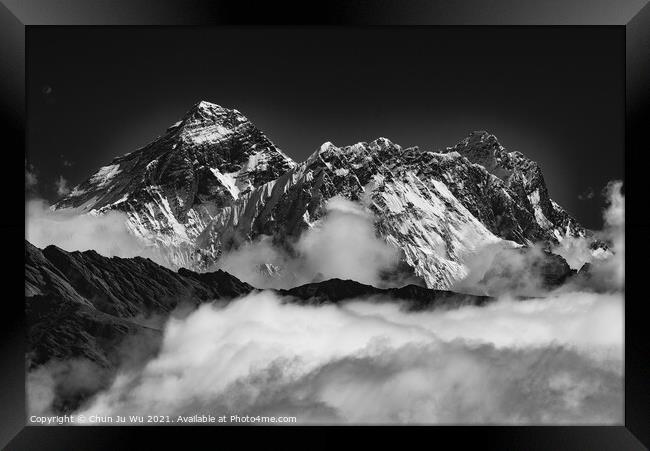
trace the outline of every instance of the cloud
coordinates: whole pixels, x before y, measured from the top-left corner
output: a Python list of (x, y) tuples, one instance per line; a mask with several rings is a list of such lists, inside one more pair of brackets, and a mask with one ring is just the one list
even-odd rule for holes
[(121, 371), (109, 389), (103, 391), (77, 412), (89, 415), (167, 414), (172, 415), (207, 413), (218, 415), (294, 415), (303, 423), (461, 423), (465, 424), (582, 423), (622, 423), (622, 382), (623, 304), (621, 295), (607, 294), (564, 293), (553, 298), (518, 302), (505, 299), (483, 308), (468, 307), (450, 311), (406, 312), (394, 304), (359, 301), (341, 306), (329, 305), (317, 307), (291, 304), (269, 292), (254, 293), (225, 306), (204, 305), (183, 319), (170, 319), (165, 329), (162, 347), (158, 355), (139, 369)]
[(67, 251), (78, 251), (93, 250), (105, 256), (133, 257), (138, 256), (149, 258), (162, 265), (166, 265), (167, 261), (159, 250), (151, 246), (147, 246), (129, 232), (126, 226), (126, 215), (120, 212), (112, 211), (102, 215), (82, 214), (74, 209), (51, 210), (43, 199), (31, 199), (26, 204), (26, 225), (25, 238), (31, 243), (38, 247), (43, 248), (49, 245), (55, 245)]
[(610, 181), (603, 190), (603, 194), (607, 201), (607, 207), (604, 211), (603, 216), (606, 228), (610, 229), (614, 228), (619, 229), (624, 227), (625, 199), (623, 193), (623, 182), (618, 180)]
[[(145, 330), (139, 333), (128, 336), (111, 351), (108, 360), (118, 364), (108, 368), (86, 358), (72, 358), (64, 360), (54, 358), (28, 372), (26, 383), (26, 390), (27, 410), (32, 415), (57, 415), (61, 413), (68, 413), (82, 402), (98, 392), (107, 389), (115, 377), (117, 370), (126, 371), (139, 371), (160, 350), (161, 335), (152, 330)], [(158, 318), (151, 317), (147, 318), (135, 318), (134, 322), (151, 324), (157, 322)], [(172, 312), (171, 317), (183, 317), (182, 307)]]
[(363, 283), (378, 284), (380, 272), (398, 264), (399, 256), (397, 249), (391, 247), (375, 235), (373, 216), (359, 205), (339, 197), (334, 197), (327, 202), (327, 214), (324, 221), (302, 236), (296, 246), (299, 253), (305, 257), (305, 262), (312, 272), (322, 275), (323, 279), (338, 278), (350, 278)]
[(68, 185), (68, 181), (62, 176), (59, 176), (59, 177), (55, 182), (56, 191), (59, 196), (64, 196), (70, 193), (70, 189)]
[(467, 275), (453, 284), (450, 289), (454, 291), (482, 295), (498, 296), (510, 293), (522, 296), (531, 296), (540, 295), (549, 291), (545, 282), (544, 271), (545, 267), (543, 263), (550, 259), (543, 251), (541, 246), (515, 247), (512, 242), (503, 241), (482, 246), (462, 257), (462, 262), (467, 269)]
[[(564, 238), (558, 245), (553, 248), (553, 252), (564, 257), (572, 268), (579, 269), (586, 263), (590, 264), (590, 279), (589, 284), (594, 288), (601, 290), (621, 290), (624, 286), (625, 226), (625, 200), (622, 181), (610, 181), (602, 192), (607, 205), (603, 211), (603, 230), (594, 232), (592, 237)], [(594, 247), (594, 240), (598, 240), (605, 244), (606, 248), (602, 246)]]
[[(624, 259), (625, 251), (624, 228), (625, 221), (624, 212), (625, 202), (621, 181), (610, 181), (602, 192), (606, 202), (606, 207), (603, 211), (603, 229), (599, 231), (589, 232), (587, 236), (565, 237), (556, 245), (552, 246), (550, 255), (545, 245), (539, 244), (519, 248), (515, 243), (504, 241), (482, 246), (462, 257), (462, 261), (467, 269), (466, 276), (452, 285), (451, 290), (476, 294), (500, 295), (510, 293), (514, 295), (533, 296), (540, 296), (554, 289), (566, 291), (584, 290), (602, 292), (622, 290), (624, 285)], [(570, 277), (570, 270), (580, 271), (587, 262), (589, 269), (575, 277)], [(559, 259), (552, 254), (562, 257), (567, 263), (568, 267)]]
[[(596, 235), (607, 241), (610, 250), (599, 260), (590, 249), (593, 277), (552, 290), (540, 289), (539, 275), (532, 271), (544, 252), (539, 246), (516, 253), (505, 243), (487, 247), (468, 257), (469, 274), (463, 285), (470, 290), (494, 290), (505, 294), (496, 302), (483, 306), (409, 313), (387, 299), (361, 299), (341, 305), (308, 306), (295, 304), (270, 292), (256, 292), (225, 305), (203, 305), (196, 310), (173, 316), (165, 323), (161, 347), (146, 357), (129, 355), (129, 349), (148, 348), (135, 342), (123, 347), (123, 363), (115, 374), (97, 376), (105, 385), (92, 387), (93, 367), (73, 360), (71, 368), (80, 367), (80, 380), (67, 387), (85, 392), (100, 391), (81, 406), (76, 413), (106, 415), (191, 415), (204, 412), (216, 415), (295, 415), (300, 423), (555, 424), (621, 424), (623, 409), (623, 315), (624, 199), (621, 182), (613, 182), (605, 189), (608, 201), (604, 214), (605, 228)], [(340, 198), (330, 199), (324, 218), (284, 250), (273, 245), (270, 236), (244, 246), (220, 259), (221, 268), (259, 287), (286, 287), (333, 277), (349, 278), (381, 287), (383, 275), (398, 263), (399, 253), (376, 236), (372, 217), (362, 206)], [(114, 212), (99, 216), (50, 211), (42, 201), (28, 204), (27, 238), (39, 247), (50, 241), (68, 250), (92, 248), (106, 255), (136, 256), (148, 251), (126, 230), (124, 214)], [(68, 372), (65, 361), (37, 369), (29, 375), (30, 412), (55, 412)], [(537, 299), (517, 302), (508, 297), (513, 285), (518, 289), (535, 287)], [(568, 258), (576, 256), (573, 248), (566, 248)], [(494, 273), (495, 258), (500, 270)]]
[(25, 159), (25, 185), (28, 190), (34, 189), (38, 182), (38, 177), (34, 166), (30, 164)]
[(65, 361), (57, 360), (52, 360), (32, 371), (27, 374), (26, 388), (27, 410), (32, 415), (49, 415), (56, 414), (58, 410), (66, 408), (61, 403), (62, 399), (83, 397), (93, 393), (107, 385), (109, 374), (106, 369), (86, 359), (70, 359)]
[(270, 237), (264, 237), (252, 243), (247, 243), (235, 250), (222, 256), (217, 264), (217, 268), (224, 270), (257, 287), (264, 288), (288, 288), (310, 282), (335, 278), (352, 279), (362, 283), (378, 286), (384, 286), (383, 274), (398, 266), (399, 262), (399, 251), (376, 236), (373, 215), (361, 205), (337, 196), (327, 201), (325, 217), (313, 227), (305, 231), (296, 242), (290, 243), (284, 249), (274, 245)]

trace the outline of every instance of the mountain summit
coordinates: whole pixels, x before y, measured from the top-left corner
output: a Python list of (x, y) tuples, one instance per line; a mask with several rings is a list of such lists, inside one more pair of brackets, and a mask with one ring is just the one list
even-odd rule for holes
[[(484, 131), (475, 131), (455, 146), (445, 150), (445, 152), (457, 152), (470, 161), (483, 167), (489, 172), (503, 181), (508, 189), (517, 195), (517, 200), (527, 211), (532, 212), (536, 223), (544, 230), (545, 234), (551, 234), (554, 239), (561, 240), (563, 236), (568, 234), (573, 236), (584, 234), (584, 229), (556, 203), (550, 199), (541, 169), (537, 163), (527, 158), (520, 152), (507, 152), (494, 135)], [(538, 241), (546, 236), (535, 237)]]
[(262, 236), (271, 236), (276, 243), (295, 240), (306, 230), (316, 225), (325, 214), (327, 201), (336, 196), (358, 201), (375, 214), (375, 233), (401, 253), (403, 262), (430, 288), (447, 289), (467, 274), (464, 259), (485, 245), (498, 243), (507, 247), (520, 247), (539, 242), (555, 243), (567, 236), (585, 235), (586, 231), (548, 195), (541, 168), (518, 152), (507, 152), (494, 135), (484, 132), (474, 132), (454, 146), (438, 152), (422, 151), (415, 147), (404, 148), (386, 138), (340, 147), (326, 142), (304, 162), (297, 164), (279, 149), (240, 112), (207, 102), (199, 102), (161, 136), (145, 147), (115, 159), (78, 186), (53, 208), (79, 208), (84, 212), (99, 214), (113, 210), (126, 212), (129, 230), (144, 241), (161, 248), (174, 266), (202, 270), (210, 268), (223, 253)]
[(168, 252), (172, 263), (179, 266), (193, 267), (192, 257), (195, 239), (220, 211), (231, 204), (241, 196), (270, 181), (274, 180), (297, 164), (279, 149), (240, 112), (202, 101), (193, 106), (179, 121), (167, 129), (166, 133), (144, 147), (115, 159), (72, 190), (70, 194), (55, 204), (54, 209), (78, 208), (85, 212), (100, 214), (112, 210), (124, 211), (128, 217), (128, 226), (133, 233), (152, 245), (160, 246)]

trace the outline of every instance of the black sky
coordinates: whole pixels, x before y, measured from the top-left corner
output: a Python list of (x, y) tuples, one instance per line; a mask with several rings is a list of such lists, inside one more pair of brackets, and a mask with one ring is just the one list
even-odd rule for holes
[[(624, 29), (609, 27), (402, 28), (131, 28), (41, 27), (28, 30), (28, 158), (39, 172), (39, 192), (48, 199), (55, 198), (54, 180), (62, 175), (75, 185), (115, 157), (147, 144), (180, 118), (191, 105), (202, 99), (240, 110), (295, 160), (301, 161), (327, 140), (341, 146), (384, 136), (402, 145), (434, 150), (455, 144), (474, 129), (493, 132), (508, 150), (518, 150), (541, 164), (552, 197), (587, 227), (600, 228), (602, 201), (598, 193), (610, 179), (623, 179), (624, 119)], [(581, 195), (591, 189), (597, 194), (591, 200)]]

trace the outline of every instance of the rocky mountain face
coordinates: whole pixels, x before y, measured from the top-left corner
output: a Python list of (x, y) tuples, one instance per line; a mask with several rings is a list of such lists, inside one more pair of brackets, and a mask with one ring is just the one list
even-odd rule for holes
[(170, 127), (164, 134), (145, 147), (115, 159), (72, 190), (70, 194), (55, 204), (54, 209), (75, 208), (91, 214), (101, 214), (110, 210), (124, 211), (128, 217), (128, 225), (132, 232), (146, 242), (164, 249), (172, 263), (178, 266), (192, 267), (196, 238), (222, 209), (256, 188), (278, 177), (295, 166), (294, 162), (281, 151), (241, 113), (201, 101), (193, 107), (180, 121)]
[(93, 251), (67, 252), (55, 246), (49, 246), (42, 250), (25, 241), (25, 291), (29, 346), (28, 362), (31, 367), (53, 358), (64, 360), (73, 357), (82, 357), (106, 367), (111, 366), (117, 346), (126, 336), (141, 333), (155, 336), (159, 332), (150, 319), (156, 316), (163, 320), (180, 305), (196, 306), (203, 302), (221, 299), (230, 299), (250, 292), (253, 287), (222, 271), (205, 274), (199, 274), (183, 269), (175, 272), (142, 257), (126, 259), (104, 257)]
[[(483, 168), (503, 182), (508, 196), (516, 202), (518, 209), (513, 208), (511, 216), (519, 218), (518, 224), (502, 223), (500, 212), (490, 211), (489, 205), (481, 204), (474, 205), (471, 211), (502, 237), (511, 237), (517, 242), (550, 240), (560, 241), (566, 236), (584, 236), (586, 232), (571, 216), (556, 203), (550, 199), (541, 169), (537, 163), (527, 158), (520, 152), (507, 152), (494, 135), (480, 131), (474, 132), (455, 146), (444, 149), (445, 153), (457, 153)], [(531, 213), (534, 226), (526, 230), (522, 228), (531, 223)]]
[(442, 290), (433, 290), (414, 285), (409, 285), (398, 288), (381, 289), (366, 285), (351, 280), (331, 279), (326, 281), (304, 285), (285, 290), (277, 290), (278, 294), (292, 297), (304, 304), (315, 305), (343, 302), (352, 299), (370, 299), (375, 298), (379, 301), (390, 299), (401, 302), (408, 311), (417, 311), (431, 309), (452, 309), (464, 306), (481, 306), (493, 301), (493, 297), (471, 295)]
[(101, 214), (110, 210), (124, 211), (128, 217), (128, 225), (135, 235), (164, 251), (173, 266), (205, 271), (213, 268), (220, 256), (246, 242), (270, 235), (278, 245), (290, 242), (323, 218), (327, 201), (336, 195), (360, 202), (375, 214), (376, 234), (401, 251), (403, 261), (429, 288), (447, 289), (467, 274), (466, 259), (483, 246), (499, 243), (506, 248), (515, 248), (540, 242), (550, 244), (569, 236), (585, 235), (586, 231), (550, 198), (539, 166), (518, 152), (507, 152), (494, 136), (484, 132), (475, 132), (455, 146), (438, 152), (422, 151), (415, 147), (404, 148), (384, 138), (343, 147), (325, 143), (304, 162), (297, 164), (278, 149), (239, 112), (201, 101), (184, 118), (148, 146), (116, 159), (78, 186), (53, 208), (78, 208), (90, 214)]

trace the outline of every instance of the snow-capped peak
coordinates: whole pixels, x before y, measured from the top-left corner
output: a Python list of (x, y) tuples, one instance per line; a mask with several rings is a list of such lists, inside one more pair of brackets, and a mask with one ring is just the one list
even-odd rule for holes
[(399, 146), (394, 144), (390, 139), (383, 137), (379, 137), (370, 143), (370, 148), (376, 147), (380, 147), (378, 148), (383, 149), (393, 147), (402, 148)]
[(190, 261), (193, 242), (220, 209), (228, 207), (242, 196), (259, 186), (276, 179), (297, 165), (283, 153), (258, 129), (238, 111), (202, 100), (195, 105), (163, 135), (144, 147), (117, 158), (77, 186), (73, 192), (55, 204), (54, 209), (83, 207), (90, 214), (119, 210), (127, 214), (129, 228), (135, 235), (152, 244), (169, 247), (172, 261), (180, 266), (193, 266)]
[(228, 109), (216, 104), (202, 100), (191, 107), (185, 114), (181, 121), (185, 122), (192, 118), (202, 118), (206, 119), (208, 118), (221, 116), (229, 111)]
[(536, 163), (515, 152), (506, 152), (494, 135), (484, 131), (473, 132), (455, 146), (439, 152), (422, 152), (415, 148), (403, 148), (385, 137), (341, 147), (326, 141), (303, 163), (298, 165), (281, 151), (239, 111), (202, 100), (193, 106), (166, 134), (147, 145), (104, 166), (57, 204), (57, 208), (84, 206), (89, 213), (119, 210), (127, 213), (129, 230), (146, 242), (159, 246), (174, 265), (198, 269), (206, 269), (237, 243), (270, 234), (276, 239), (295, 239), (302, 231), (315, 225), (324, 214), (326, 202), (335, 196), (368, 201), (377, 217), (376, 231), (388, 243), (404, 252), (406, 262), (430, 287), (445, 288), (464, 273), (461, 256), (482, 243), (508, 239), (523, 244), (575, 233), (579, 228), (571, 217), (550, 199), (540, 170)]
[(319, 159), (321, 155), (326, 154), (330, 152), (335, 152), (341, 150), (332, 143), (333, 142), (328, 141), (322, 144), (319, 149), (314, 152), (309, 156), (305, 162), (306, 166), (313, 162)]
[(202, 100), (195, 105), (195, 107), (199, 109), (218, 108), (223, 108), (219, 105), (208, 101)]
[(387, 138), (380, 137), (368, 143), (366, 142), (357, 142), (356, 144), (340, 147), (338, 147), (329, 141), (322, 144), (319, 149), (312, 154), (306, 161), (306, 165), (316, 160), (320, 157), (327, 158), (328, 155), (337, 155), (346, 156), (346, 158), (354, 158), (360, 155), (381, 151), (394, 149), (398, 152), (402, 151), (402, 147), (394, 143)]
[(203, 100), (202, 100), (192, 106), (188, 112), (190, 114), (198, 112), (202, 112), (207, 114), (211, 114), (216, 113), (228, 111), (228, 109), (221, 106), (217, 104)]
[(321, 145), (318, 152), (321, 153), (325, 152), (333, 148), (333, 149), (337, 149), (337, 148), (332, 142), (328, 141)]

